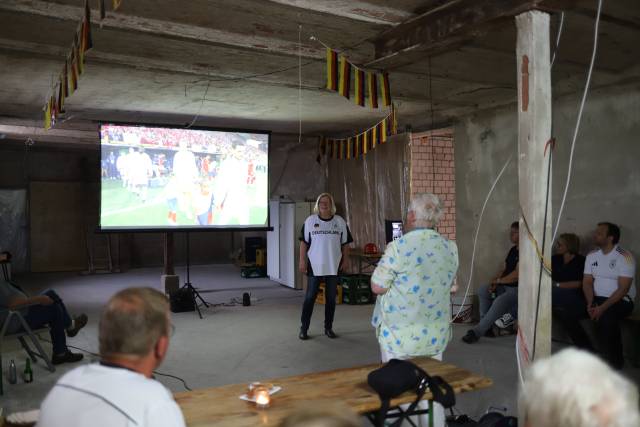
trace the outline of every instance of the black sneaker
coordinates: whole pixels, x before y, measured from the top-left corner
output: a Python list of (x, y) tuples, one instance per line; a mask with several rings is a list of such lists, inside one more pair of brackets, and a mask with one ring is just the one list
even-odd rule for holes
[(480, 339), (479, 338), (475, 333), (473, 330), (469, 330), (466, 334), (466, 335), (462, 337), (463, 342), (467, 343), (468, 344), (472, 344), (478, 341)]
[(306, 330), (302, 330), (302, 328), (299, 333), (299, 339), (304, 340), (308, 340), (309, 338), (309, 337)]
[(324, 332), (326, 336), (332, 339), (334, 339), (338, 337), (333, 331), (332, 329), (325, 329), (325, 332)]
[(74, 327), (66, 330), (66, 333), (68, 337), (75, 337), (80, 330), (84, 327), (85, 327), (88, 321), (88, 316), (84, 313), (74, 318)]
[(65, 363), (74, 363), (79, 361), (83, 359), (83, 354), (77, 353), (73, 353), (68, 350), (64, 353), (59, 355), (52, 355), (52, 364), (57, 365)]

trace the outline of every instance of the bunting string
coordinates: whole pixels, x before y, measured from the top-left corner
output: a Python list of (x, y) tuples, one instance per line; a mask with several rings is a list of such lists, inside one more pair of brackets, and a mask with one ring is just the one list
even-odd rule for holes
[(314, 36), (310, 36), (310, 40), (316, 41), (326, 48), (327, 82), (326, 88), (331, 91), (335, 91), (346, 98), (350, 100), (351, 90), (351, 80), (353, 75), (354, 83), (354, 93), (353, 102), (357, 105), (365, 107), (365, 75), (366, 77), (366, 89), (369, 101), (368, 106), (373, 109), (379, 108), (378, 95), (381, 94), (382, 106), (387, 107), (391, 106), (392, 102), (390, 87), (389, 74), (386, 72), (379, 72), (365, 69), (354, 64), (348, 60), (346, 55), (340, 54), (338, 50), (332, 48)]
[[(78, 88), (78, 83), (80, 76), (85, 72), (86, 54), (93, 48), (93, 39), (91, 29), (91, 10), (89, 4), (89, 0), (85, 0), (84, 5), (84, 13), (77, 27), (70, 50), (66, 57), (63, 67), (56, 80), (54, 81), (45, 98), (43, 124), (46, 131), (56, 125), (56, 121), (65, 113), (65, 104), (67, 100)], [(105, 7), (105, 0), (100, 0), (99, 6), (100, 20), (104, 19), (106, 14)], [(113, 0), (112, 4), (114, 12), (120, 7), (122, 0)]]
[(321, 137), (318, 146), (318, 159), (325, 157), (340, 160), (348, 160), (360, 158), (378, 146), (387, 143), (389, 136), (397, 134), (397, 121), (395, 105), (391, 104), (391, 111), (387, 116), (377, 123), (364, 131), (352, 136), (344, 138), (331, 138)]

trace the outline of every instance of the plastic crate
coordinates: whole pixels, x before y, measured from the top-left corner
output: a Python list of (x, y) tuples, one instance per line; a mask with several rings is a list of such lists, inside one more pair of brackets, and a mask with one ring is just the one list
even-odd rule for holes
[(370, 285), (370, 280), (371, 276), (362, 274), (354, 274), (352, 275), (344, 275), (340, 278), (343, 289), (343, 303), (352, 305), (367, 304), (372, 303), (374, 299)]
[(369, 290), (359, 290), (354, 293), (343, 293), (343, 303), (351, 305), (361, 305), (370, 304), (374, 302), (374, 298), (373, 293)]
[[(316, 303), (324, 305), (326, 301), (325, 290), (325, 283), (321, 282), (319, 286), (319, 290), (316, 299)], [(341, 285), (337, 285), (336, 302), (336, 304), (342, 304), (343, 300), (343, 290)]]

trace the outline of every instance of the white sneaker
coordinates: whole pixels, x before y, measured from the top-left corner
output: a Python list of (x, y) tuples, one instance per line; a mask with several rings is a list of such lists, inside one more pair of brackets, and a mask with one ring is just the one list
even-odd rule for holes
[(503, 329), (507, 328), (513, 325), (515, 321), (514, 317), (509, 313), (505, 313), (501, 318), (497, 319), (494, 323), (498, 328)]

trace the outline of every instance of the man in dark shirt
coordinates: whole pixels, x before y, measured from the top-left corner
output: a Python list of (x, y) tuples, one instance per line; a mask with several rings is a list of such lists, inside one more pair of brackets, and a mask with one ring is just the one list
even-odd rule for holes
[(505, 313), (513, 311), (517, 305), (518, 297), (518, 273), (519, 251), (518, 247), (519, 241), (519, 222), (512, 222), (510, 229), (510, 240), (513, 245), (506, 256), (504, 267), (500, 273), (492, 280), (490, 284), (481, 286), (478, 292), (479, 306), (481, 319), (478, 325), (474, 328), (469, 330), (466, 335), (462, 338), (465, 343), (471, 344), (476, 342), (491, 330), (492, 326), (497, 319)]

